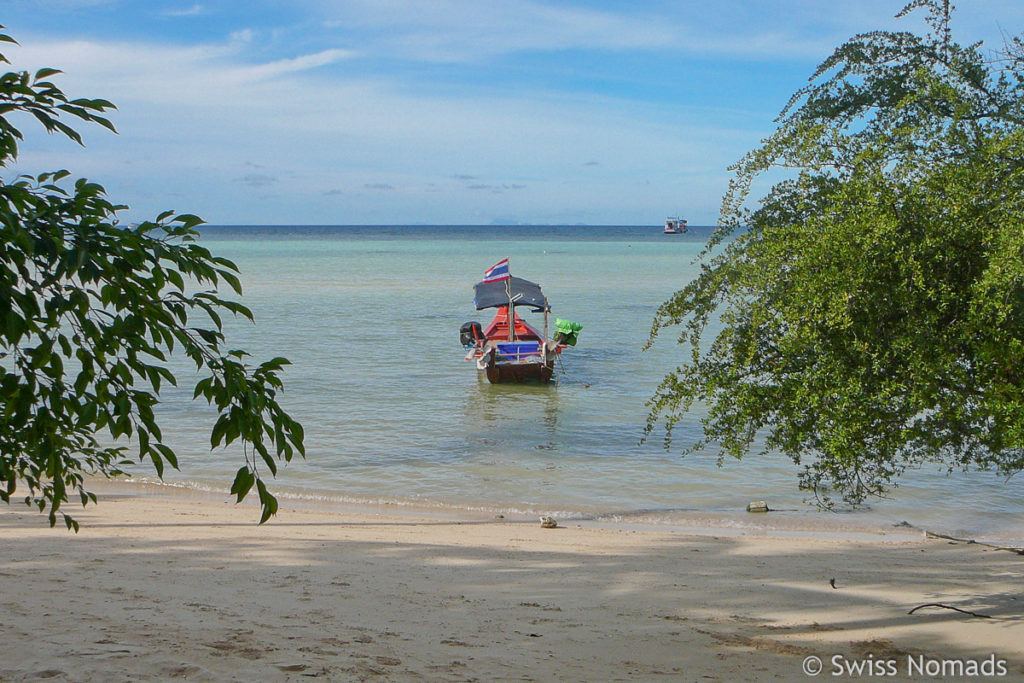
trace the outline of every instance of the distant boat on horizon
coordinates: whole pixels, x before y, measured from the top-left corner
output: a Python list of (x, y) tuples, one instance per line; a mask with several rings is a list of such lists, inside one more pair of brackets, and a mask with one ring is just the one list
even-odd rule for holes
[(683, 218), (671, 216), (665, 220), (664, 234), (682, 234), (688, 232), (687, 220)]

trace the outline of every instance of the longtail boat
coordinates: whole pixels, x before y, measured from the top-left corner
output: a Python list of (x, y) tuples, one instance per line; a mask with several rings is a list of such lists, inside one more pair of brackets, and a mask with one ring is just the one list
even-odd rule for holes
[[(504, 273), (499, 279), (489, 278), (495, 268), (488, 270), (484, 280), (474, 285), (474, 304), (477, 310), (496, 309), (494, 319), (484, 328), (476, 321), (463, 324), (460, 330), (460, 339), (467, 352), (464, 360), (474, 362), (491, 383), (551, 382), (556, 360), (567, 346), (575, 346), (582, 324), (556, 318), (556, 333), (553, 340), (548, 340), (550, 304), (537, 283), (508, 275), (507, 259), (497, 265), (504, 264)], [(543, 328), (539, 331), (521, 318), (516, 309), (543, 313)]]

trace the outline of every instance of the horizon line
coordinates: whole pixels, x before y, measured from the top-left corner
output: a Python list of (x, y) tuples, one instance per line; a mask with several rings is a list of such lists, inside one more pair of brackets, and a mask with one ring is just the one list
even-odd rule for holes
[[(386, 227), (481, 227), (485, 228), (520, 227), (626, 227), (662, 227), (661, 223), (622, 223), (600, 224), (568, 223), (367, 223), (361, 224), (331, 223), (223, 223), (203, 222), (196, 228), (209, 227), (354, 227), (363, 228)], [(713, 224), (689, 225), (690, 228), (717, 227)]]

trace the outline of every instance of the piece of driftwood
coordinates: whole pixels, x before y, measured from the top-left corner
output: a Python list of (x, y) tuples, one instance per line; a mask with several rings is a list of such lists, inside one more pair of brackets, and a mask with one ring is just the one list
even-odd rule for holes
[(952, 610), (971, 616), (981, 618), (992, 618), (991, 615), (982, 614), (939, 603), (927, 603), (915, 607), (908, 612), (908, 616), (914, 614), (917, 610), (928, 607), (935, 607)]
[(984, 542), (977, 541), (973, 539), (967, 539), (955, 537), (930, 531), (916, 526), (904, 521), (893, 526), (899, 527), (912, 528), (923, 532), (926, 537), (935, 538), (939, 538), (963, 543), (979, 545), (998, 550), (1011, 552), (1019, 555), (1024, 556), (1024, 548), (1020, 548), (1009, 546), (1000, 546)]

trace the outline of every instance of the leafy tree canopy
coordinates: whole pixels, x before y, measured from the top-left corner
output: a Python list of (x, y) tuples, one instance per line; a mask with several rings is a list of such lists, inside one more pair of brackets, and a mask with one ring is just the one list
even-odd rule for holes
[[(119, 223), (117, 213), (126, 208), (110, 202), (103, 187), (85, 179), (69, 181), (69, 171), (62, 170), (0, 182), (0, 499), (8, 503), (24, 490), (24, 502), (48, 514), (51, 527), (60, 513), (70, 529), (79, 525), (60, 508), (74, 494), (85, 504), (97, 497), (86, 490), (86, 475), (119, 476), (129, 456), (148, 459), (161, 477), (166, 463), (178, 467), (176, 455), (164, 442), (154, 410), (163, 386), (177, 384), (167, 362), (172, 353), (184, 353), (200, 370), (193, 397), (202, 396), (219, 410), (211, 435), (211, 447), (242, 441), (245, 459), (230, 489), (240, 502), (255, 485), (262, 508), (261, 524), (277, 511), (277, 502), (260, 478), (259, 464), (276, 474), (277, 462), (303, 453), (303, 429), (278, 405), (279, 372), (288, 361), (280, 357), (251, 367), (244, 351), (226, 348), (221, 316), (225, 313), (253, 318), (247, 307), (218, 295), (217, 287), (225, 283), (240, 296), (237, 266), (196, 244), (198, 217), (168, 212), (131, 228)], [(27, 113), (50, 133), (62, 134), (81, 145), (81, 137), (66, 121), (76, 119), (114, 129), (104, 113), (114, 105), (102, 99), (69, 99), (50, 79), (60, 71), (47, 68), (34, 73), (14, 72), (0, 76), (0, 167), (14, 164), (22, 134), (11, 120)], [(0, 34), (0, 42), (15, 42)]]
[[(680, 326), (679, 342), (690, 346), (689, 360), (666, 377), (651, 400), (647, 434), (664, 422), (669, 446), (674, 425), (700, 403), (704, 437), (689, 450), (716, 448), (720, 459), (768, 451), (785, 453), (801, 467), (800, 484), (831, 505), (836, 494), (851, 504), (885, 492), (908, 469), (934, 462), (945, 469), (984, 469), (1008, 475), (1024, 468), (1024, 51), (1019, 37), (986, 58), (979, 44), (963, 47), (952, 40), (949, 0), (914, 0), (898, 16), (923, 9), (931, 29), (922, 35), (899, 31), (860, 34), (836, 49), (784, 109), (775, 132), (733, 167), (735, 174), (723, 203), (722, 222), (701, 256), (701, 274), (660, 307), (649, 342), (665, 327)], [(744, 210), (753, 179), (786, 170), (754, 210)]]

